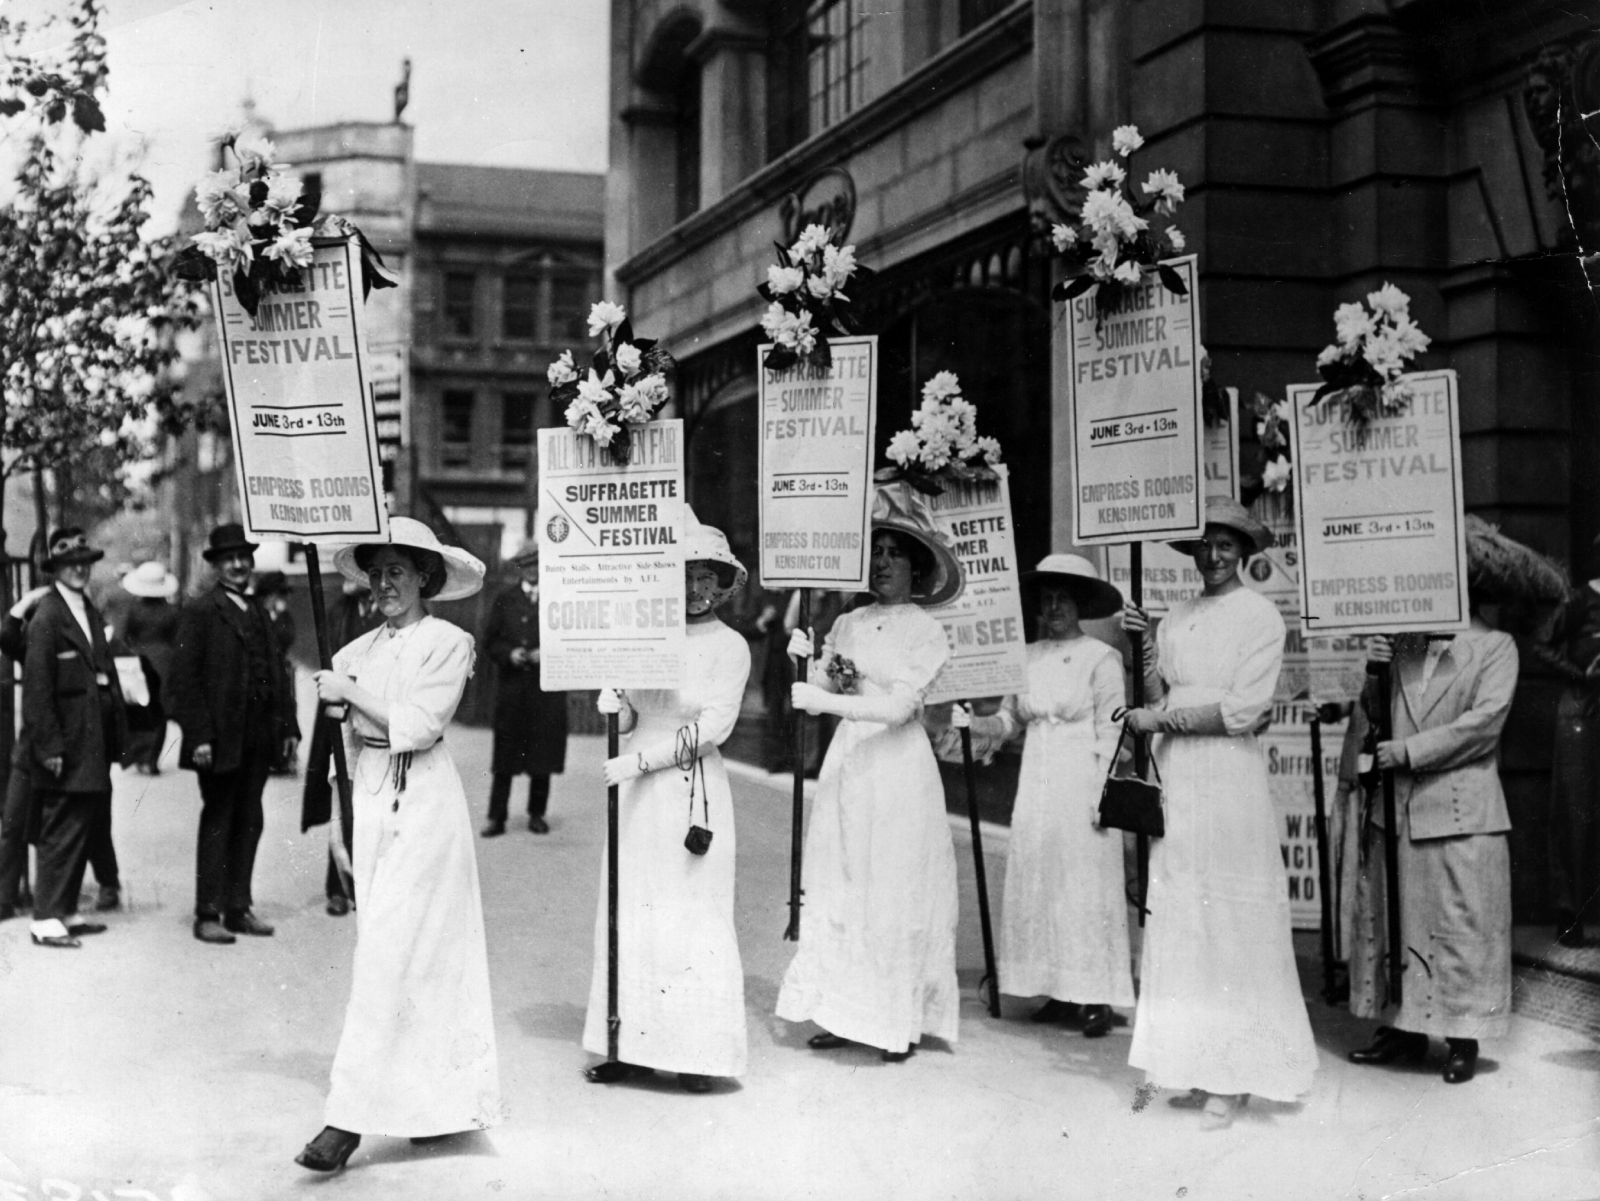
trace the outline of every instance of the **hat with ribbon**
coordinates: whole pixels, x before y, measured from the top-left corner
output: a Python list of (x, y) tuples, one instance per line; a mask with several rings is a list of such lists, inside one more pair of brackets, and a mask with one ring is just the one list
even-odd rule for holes
[(1080, 619), (1089, 620), (1111, 616), (1123, 607), (1123, 597), (1115, 586), (1102, 579), (1091, 561), (1081, 555), (1066, 553), (1053, 553), (1042, 559), (1033, 570), (1023, 574), (1020, 580), (1025, 612), (1030, 617), (1038, 611), (1041, 588), (1048, 586), (1062, 588), (1072, 597), (1077, 606)]
[(748, 576), (747, 570), (733, 554), (726, 537), (721, 530), (701, 523), (689, 507), (685, 505), (685, 563), (691, 564), (696, 562), (710, 564), (716, 571), (721, 585), (712, 602), (713, 609), (737, 593), (745, 586)]
[(361, 565), (384, 546), (404, 546), (436, 554), (444, 565), (445, 577), (443, 585), (427, 599), (454, 600), (474, 595), (481, 589), (486, 571), (484, 563), (466, 550), (442, 543), (434, 532), (421, 521), (406, 517), (391, 517), (389, 523), (389, 537), (387, 543), (369, 543), (338, 548), (333, 557), (334, 565), (346, 579), (365, 585), (369, 583), (366, 569)]
[[(1275, 539), (1269, 528), (1257, 519), (1236, 499), (1227, 496), (1211, 495), (1205, 500), (1204, 521), (1206, 526), (1219, 525), (1242, 535), (1250, 544), (1248, 553), (1255, 554), (1273, 545)], [(1201, 543), (1197, 538), (1170, 542), (1171, 546), (1185, 554), (1193, 555)]]
[(48, 552), (43, 565), (46, 571), (55, 571), (64, 566), (94, 563), (104, 557), (104, 552), (90, 546), (83, 530), (76, 526), (67, 526), (53, 532), (49, 538)]
[(152, 560), (142, 563), (122, 577), (120, 584), (124, 590), (135, 597), (148, 598), (171, 599), (179, 591), (179, 581), (161, 562)]
[(252, 554), (259, 548), (259, 544), (247, 540), (242, 525), (235, 523), (225, 523), (212, 530), (209, 535), (207, 548), (203, 553), (203, 557), (210, 563), (226, 555), (240, 550)]
[[(951, 547), (936, 526), (926, 497), (903, 478), (887, 478), (876, 483), (871, 518), (872, 531), (890, 530), (909, 538), (920, 546), (932, 560), (932, 568), (913, 581), (912, 602), (925, 608), (948, 603), (960, 595), (964, 586), (963, 571)], [(879, 476), (887, 476), (891, 471), (885, 470)]]

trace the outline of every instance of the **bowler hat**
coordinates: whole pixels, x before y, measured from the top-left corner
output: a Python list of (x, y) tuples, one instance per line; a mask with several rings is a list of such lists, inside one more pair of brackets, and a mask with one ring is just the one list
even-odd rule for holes
[(258, 548), (259, 544), (247, 540), (242, 525), (235, 523), (226, 523), (211, 530), (208, 539), (208, 546), (202, 556), (210, 563), (225, 555), (240, 550), (253, 554)]
[(65, 566), (92, 563), (104, 557), (104, 552), (89, 546), (87, 538), (82, 529), (76, 526), (67, 526), (52, 532), (48, 546), (48, 554), (44, 561), (44, 570), (53, 571)]

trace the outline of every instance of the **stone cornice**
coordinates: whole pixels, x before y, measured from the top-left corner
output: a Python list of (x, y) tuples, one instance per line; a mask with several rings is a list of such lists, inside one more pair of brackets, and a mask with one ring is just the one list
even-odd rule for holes
[(878, 98), (768, 164), (711, 205), (695, 213), (614, 269), (618, 282), (629, 288), (716, 239), (736, 224), (776, 202), (820, 169), (834, 165), (948, 98), (950, 92), (969, 85), (1032, 49), (1033, 7), (1031, 0), (1012, 6), (911, 73)]

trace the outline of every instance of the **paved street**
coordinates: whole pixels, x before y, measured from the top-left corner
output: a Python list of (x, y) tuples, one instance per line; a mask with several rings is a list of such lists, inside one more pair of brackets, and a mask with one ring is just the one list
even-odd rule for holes
[[(1098, 1043), (1019, 1020), (1032, 1006), (1008, 1001), (1008, 1021), (989, 1020), (973, 992), (981, 962), (967, 840), (963, 835), (963, 1039), (890, 1067), (867, 1049), (818, 1055), (803, 1046), (808, 1033), (771, 1016), (790, 946), (781, 941), (787, 880), (788, 796), (747, 774), (738, 778), (740, 920), (751, 1042), (749, 1076), (706, 1097), (683, 1094), (669, 1077), (639, 1088), (591, 1086), (578, 1073), (591, 1059), (580, 1048), (604, 810), (597, 772), (602, 740), (581, 738), (553, 792), (550, 837), (515, 832), (479, 845), (507, 1119), (499, 1128), (421, 1149), (404, 1140), (367, 1139), (340, 1178), (320, 1179), (290, 1160), (317, 1129), (346, 996), (355, 919), (327, 918), (322, 908), (323, 838), (298, 834), (298, 781), (273, 780), (257, 877), (258, 910), (278, 936), (217, 948), (189, 937), (196, 788), (186, 772), (119, 781), (115, 821), (130, 907), (79, 953), (32, 949), (22, 920), (0, 925), (0, 1197), (150, 1197), (188, 1201), (305, 1197), (919, 1198), (1431, 1198), (1557, 1199), (1600, 1196), (1600, 1047), (1563, 1030), (1519, 1017), (1510, 1043), (1490, 1046), (1478, 1081), (1455, 1089), (1428, 1072), (1354, 1069), (1341, 1056), (1364, 1032), (1319, 1002), (1311, 1008), (1323, 1057), (1314, 1095), (1301, 1107), (1254, 1102), (1232, 1129), (1214, 1134), (1144, 1090), (1127, 1064), (1128, 1028)], [(457, 727), (448, 736), (474, 797), (485, 792), (489, 734)], [(1002, 880), (1004, 843), (989, 856), (992, 885)]]

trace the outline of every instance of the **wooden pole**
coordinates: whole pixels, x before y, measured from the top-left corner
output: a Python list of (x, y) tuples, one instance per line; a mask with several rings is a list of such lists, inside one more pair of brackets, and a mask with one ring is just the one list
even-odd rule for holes
[(1321, 913), (1321, 951), (1323, 962), (1323, 997), (1331, 1004), (1336, 994), (1336, 971), (1328, 823), (1324, 777), (1320, 713), (1312, 705), (1310, 723), (1311, 756), (1313, 763), (1313, 788)]
[[(607, 870), (608, 902), (607, 1058), (615, 1063), (619, 1057), (620, 1018), (618, 1001), (619, 991), (618, 881), (619, 861), (619, 787), (611, 784), (608, 788)], [(607, 758), (616, 758), (619, 752), (619, 715), (612, 713), (607, 715)]]
[[(1389, 961), (1389, 998), (1391, 1004), (1398, 1005), (1402, 997), (1402, 974), (1404, 966), (1401, 925), (1397, 814), (1394, 770), (1383, 770), (1382, 780), (1385, 826), (1385, 864)], [(1375, 716), (1379, 742), (1392, 739), (1392, 672), (1390, 663), (1377, 665), (1378, 712)]]
[[(1146, 924), (1150, 843), (1147, 835), (1136, 834), (1137, 883), (1136, 887), (1138, 918), (1141, 929)], [(1144, 634), (1134, 631), (1130, 636), (1134, 659), (1132, 690), (1133, 708), (1142, 708), (1145, 703), (1144, 661)], [(1142, 609), (1142, 543), (1133, 541), (1130, 545), (1130, 593), (1134, 605)], [(1141, 779), (1146, 778), (1148, 767), (1147, 743), (1141, 735), (1133, 740), (1135, 773)]]
[[(789, 941), (798, 941), (800, 934), (802, 895), (803, 818), (805, 759), (805, 713), (794, 708), (791, 713), (794, 724), (792, 735), (793, 777), (792, 797), (790, 909), (789, 922), (783, 937)], [(811, 598), (809, 589), (801, 588), (797, 628), (810, 632)], [(807, 659), (796, 657), (794, 661), (795, 682), (807, 682), (809, 666)]]
[[(353, 801), (344, 738), (340, 724), (348, 714), (348, 706), (319, 705), (319, 720), (327, 719), (330, 723), (329, 740), (335, 771), (339, 825), (329, 843), (346, 897), (354, 897), (353, 870), (344, 841), (344, 832), (353, 830)], [(324, 670), (332, 670), (332, 652), (318, 548), (314, 543), (305, 543), (306, 568), (320, 668)], [(335, 718), (333, 710), (339, 710), (339, 716)]]
[(978, 986), (981, 995), (985, 980), (989, 985), (988, 1008), (991, 1017), (1001, 1017), (1000, 998), (1000, 983), (998, 975), (986, 878), (986, 869), (978, 810), (970, 728), (962, 728), (961, 735), (963, 761), (979, 909), (986, 974)]

